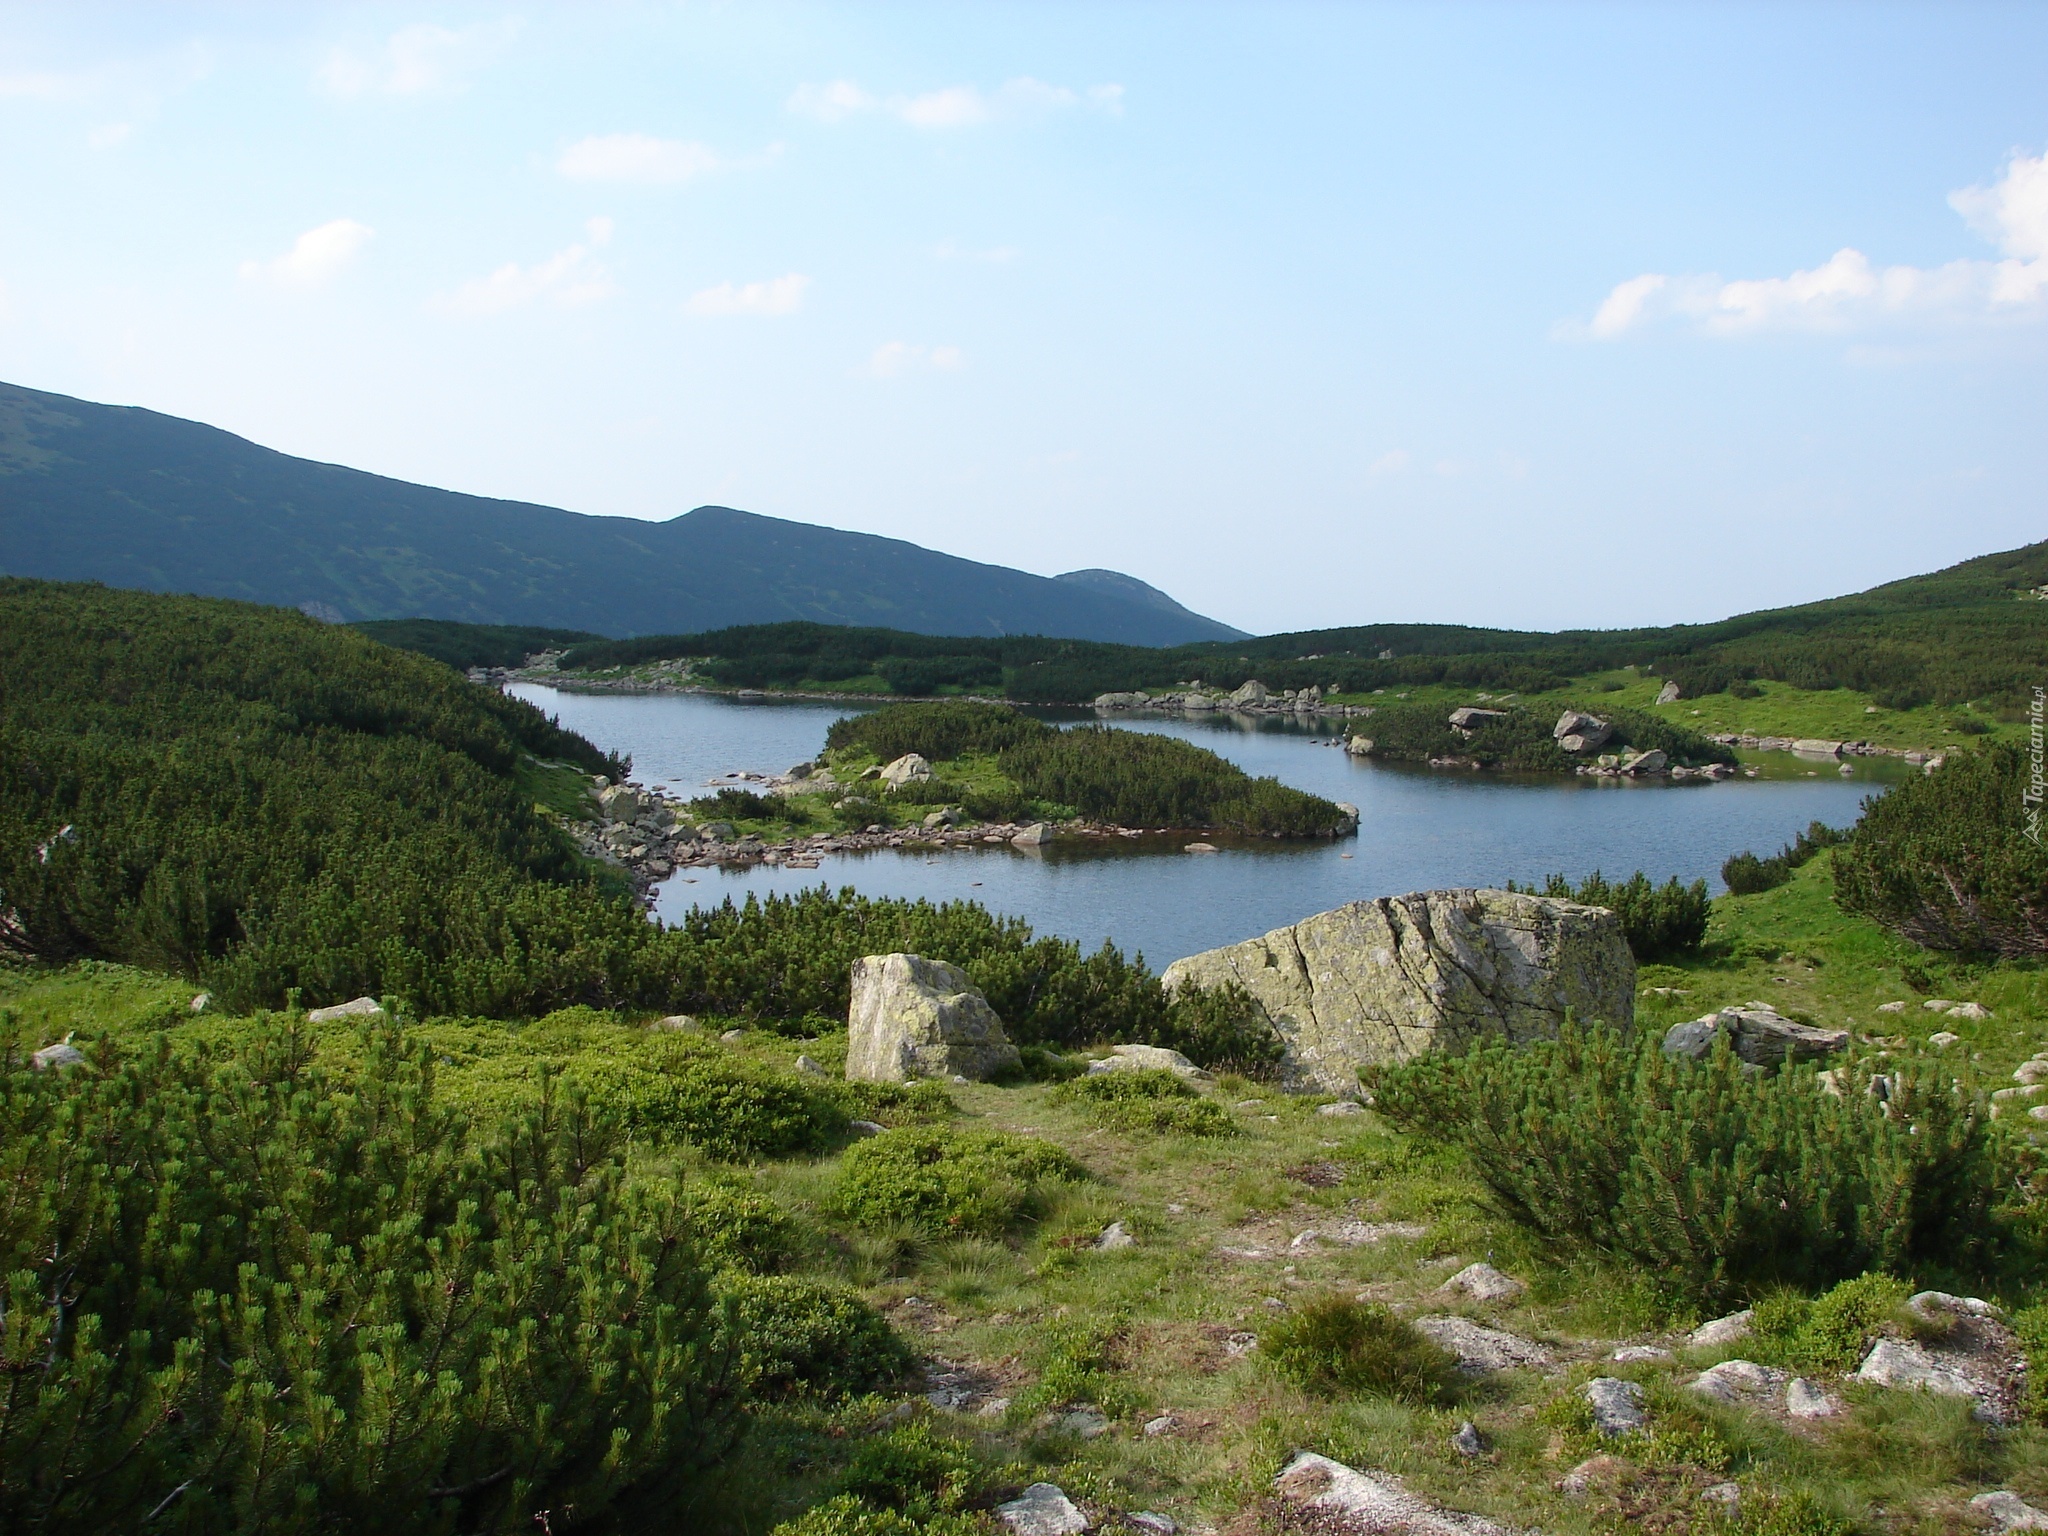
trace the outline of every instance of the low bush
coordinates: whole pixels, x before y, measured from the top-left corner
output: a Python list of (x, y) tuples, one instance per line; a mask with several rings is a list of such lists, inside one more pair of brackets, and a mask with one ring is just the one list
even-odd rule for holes
[(1925, 1063), (1893, 1061), (1889, 1103), (1862, 1093), (1837, 1098), (1819, 1091), (1810, 1067), (1753, 1074), (1724, 1046), (1698, 1064), (1663, 1052), (1657, 1035), (1568, 1027), (1556, 1041), (1481, 1045), (1461, 1056), (1424, 1058), (1369, 1073), (1379, 1113), (1403, 1130), (1465, 1151), (1495, 1210), (1549, 1244), (1618, 1257), (1682, 1296), (1717, 1304), (1777, 1283), (1811, 1290), (1875, 1270), (1900, 1273), (1922, 1264), (1951, 1273), (1982, 1276), (2008, 1242), (2003, 1145), (1992, 1141), (1982, 1104)]
[(913, 1354), (884, 1319), (859, 1294), (844, 1286), (796, 1276), (759, 1276), (729, 1273), (719, 1279), (719, 1292), (727, 1306), (740, 1383), (754, 1395), (767, 1398), (807, 1397), (828, 1400), (881, 1390), (901, 1381), (915, 1363)]
[(1254, 1080), (1271, 1080), (1276, 1076), (1287, 1047), (1259, 1005), (1239, 983), (1229, 982), (1215, 989), (1189, 984), (1174, 989), (1166, 1019), (1142, 1042), (1179, 1051), (1200, 1066), (1219, 1072), (1230, 1072)]
[(734, 1162), (821, 1150), (846, 1133), (849, 1118), (840, 1096), (826, 1086), (814, 1086), (797, 1077), (702, 1048), (678, 1044), (630, 1054), (580, 1056), (567, 1068), (567, 1078), (639, 1134), (657, 1142), (687, 1142), (718, 1158)]
[(1758, 1353), (1773, 1363), (1804, 1369), (1847, 1372), (1857, 1366), (1872, 1340), (1888, 1325), (1896, 1323), (1910, 1291), (1904, 1283), (1888, 1275), (1873, 1272), (1842, 1282), (1815, 1299), (1787, 1290), (1775, 1291), (1754, 1303), (1752, 1325)]
[(986, 1528), (968, 1513), (912, 1518), (894, 1509), (875, 1507), (848, 1493), (827, 1500), (792, 1520), (776, 1525), (769, 1536), (980, 1536)]
[(1852, 834), (1815, 821), (1777, 854), (1762, 859), (1751, 852), (1738, 853), (1723, 863), (1721, 875), (1730, 893), (1736, 895), (1756, 894), (1786, 884), (1795, 872), (1822, 850), (1845, 843)]
[[(1706, 936), (1711, 905), (1704, 879), (1684, 887), (1674, 876), (1659, 888), (1640, 870), (1624, 882), (1610, 882), (1597, 870), (1575, 887), (1562, 873), (1549, 876), (1540, 894), (1569, 900), (1614, 911), (1633, 956), (1640, 963), (1662, 961), (1697, 953)], [(1507, 889), (1517, 889), (1511, 880)]]
[(890, 1127), (946, 1123), (958, 1113), (958, 1106), (943, 1084), (926, 1080), (907, 1084), (882, 1083), (859, 1081), (833, 1085), (831, 1090), (844, 1106), (850, 1118), (864, 1120)]
[(736, 1269), (756, 1273), (772, 1273), (787, 1267), (796, 1256), (801, 1244), (797, 1222), (787, 1209), (765, 1196), (724, 1183), (701, 1183), (685, 1190), (680, 1200), (689, 1233), (699, 1261), (712, 1270)]
[(782, 801), (751, 791), (734, 787), (724, 787), (712, 795), (689, 802), (689, 810), (700, 821), (727, 820), (764, 820), (787, 819), (791, 807)]
[(2017, 959), (2048, 954), (2048, 850), (2039, 839), (2041, 800), (2033, 798), (2029, 758), (2017, 744), (2000, 744), (1953, 754), (1938, 771), (1899, 783), (1883, 796), (1864, 801), (1864, 814), (1835, 858), (1833, 872), (1838, 903), (1925, 948)]
[(843, 1158), (835, 1200), (845, 1214), (867, 1227), (910, 1226), (931, 1235), (1000, 1236), (1038, 1213), (1048, 1184), (1086, 1177), (1084, 1171), (1066, 1153), (1044, 1141), (998, 1132), (909, 1128), (889, 1131), (854, 1145)]
[(1057, 1097), (1085, 1105), (1099, 1124), (1123, 1132), (1201, 1136), (1232, 1136), (1238, 1128), (1227, 1111), (1168, 1070), (1115, 1070), (1082, 1076), (1053, 1090)]
[(957, 1509), (971, 1496), (980, 1478), (980, 1466), (970, 1449), (958, 1440), (935, 1431), (929, 1421), (916, 1420), (868, 1438), (856, 1448), (841, 1479), (841, 1490), (876, 1506), (922, 1515)]
[(1308, 1301), (1276, 1322), (1261, 1339), (1260, 1353), (1280, 1375), (1305, 1391), (1324, 1397), (1371, 1395), (1426, 1406), (1447, 1402), (1457, 1383), (1455, 1358), (1386, 1307), (1334, 1294)]

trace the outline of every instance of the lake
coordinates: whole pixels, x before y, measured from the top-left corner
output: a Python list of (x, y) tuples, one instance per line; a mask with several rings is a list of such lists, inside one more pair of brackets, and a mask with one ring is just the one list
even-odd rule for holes
[[(1750, 754), (1764, 778), (1686, 784), (1503, 776), (1372, 763), (1324, 744), (1343, 722), (1236, 716), (1116, 719), (1119, 727), (1175, 735), (1216, 751), (1247, 770), (1361, 809), (1359, 834), (1336, 842), (1264, 843), (1195, 856), (1179, 851), (1186, 838), (1148, 838), (1107, 848), (1055, 844), (1041, 851), (983, 847), (937, 853), (888, 850), (827, 856), (822, 870), (693, 868), (677, 872), (656, 893), (655, 913), (670, 920), (695, 906), (825, 884), (879, 896), (972, 900), (1093, 948), (1106, 938), (1160, 966), (1182, 955), (1255, 935), (1351, 900), (1435, 888), (1539, 881), (1551, 873), (1704, 877), (1717, 892), (1719, 864), (1738, 850), (1771, 853), (1815, 819), (1842, 826), (1856, 819), (1862, 799), (1913, 770), (1893, 759), (1854, 759), (1852, 775), (1783, 754)], [(607, 750), (631, 754), (634, 780), (683, 794), (708, 793), (706, 781), (735, 769), (774, 774), (816, 756), (832, 721), (868, 706), (818, 701), (742, 702), (718, 696), (581, 694), (521, 683), (509, 689)], [(1033, 711), (1056, 722), (1096, 718), (1092, 711)]]

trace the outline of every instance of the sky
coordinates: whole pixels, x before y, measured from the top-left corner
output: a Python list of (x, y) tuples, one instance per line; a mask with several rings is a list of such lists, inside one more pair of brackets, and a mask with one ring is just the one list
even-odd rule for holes
[(1156, 5), (97, 5), (0, 5), (0, 380), (202, 420), (287, 452), (471, 493), (656, 520), (708, 503), (889, 536), (1042, 574), (1106, 565), (1255, 633), (1396, 620), (1549, 628), (1691, 621), (1836, 594), (2048, 537), (2048, 4)]

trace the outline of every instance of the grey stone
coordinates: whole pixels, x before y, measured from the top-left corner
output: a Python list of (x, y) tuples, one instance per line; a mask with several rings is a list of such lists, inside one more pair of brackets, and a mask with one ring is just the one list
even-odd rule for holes
[(1980, 1020), (1994, 1017), (1992, 1011), (1975, 1002), (1966, 1002), (1946, 1010), (1946, 1017), (1968, 1020)]
[(886, 1128), (879, 1123), (868, 1120), (852, 1120), (849, 1128), (862, 1138), (882, 1134)]
[(1978, 1495), (1970, 1500), (1970, 1507), (1989, 1518), (1998, 1532), (2048, 1530), (2048, 1513), (2027, 1503), (2016, 1494), (2008, 1490), (1998, 1490)]
[(1451, 712), (1447, 720), (1452, 729), (1467, 732), (1479, 729), (1497, 720), (1508, 718), (1508, 712), (1474, 707), (1462, 707)]
[(1470, 1420), (1464, 1420), (1451, 1438), (1451, 1446), (1458, 1455), (1468, 1458), (1475, 1458), (1485, 1454), (1487, 1447), (1484, 1439)]
[(1928, 1044), (1935, 1049), (1944, 1050), (1960, 1041), (1961, 1036), (1949, 1031), (1940, 1031), (1928, 1037)]
[(1690, 1390), (1703, 1396), (1726, 1403), (1734, 1403), (1775, 1392), (1785, 1380), (1785, 1373), (1747, 1360), (1733, 1359), (1721, 1363), (1703, 1372), (1689, 1384)]
[(1841, 1403), (1818, 1384), (1801, 1377), (1793, 1377), (1786, 1386), (1785, 1407), (1789, 1416), (1802, 1419), (1810, 1419), (1834, 1416), (1841, 1411)]
[(1893, 1389), (1920, 1389), (1947, 1396), (1976, 1397), (1981, 1392), (1980, 1383), (1953, 1364), (1939, 1360), (1920, 1344), (1911, 1340), (1881, 1338), (1874, 1344), (1855, 1374), (1855, 1379)]
[(1702, 1324), (1689, 1335), (1688, 1344), (1695, 1348), (1714, 1348), (1737, 1342), (1749, 1337), (1754, 1313), (1749, 1308), (1743, 1310)]
[(1170, 1516), (1154, 1511), (1138, 1511), (1125, 1514), (1124, 1520), (1127, 1525), (1155, 1536), (1175, 1536), (1179, 1529), (1178, 1525)]
[(1136, 1246), (1136, 1241), (1120, 1220), (1110, 1224), (1097, 1238), (1092, 1245), (1095, 1251), (1106, 1252), (1126, 1250)]
[(997, 1506), (996, 1515), (1017, 1536), (1074, 1536), (1089, 1529), (1089, 1521), (1057, 1485), (1046, 1483), (1035, 1483), (1026, 1488), (1018, 1499)]
[(720, 1038), (721, 1042), (731, 1044), (743, 1040), (745, 1036), (745, 1030), (740, 1028), (733, 1028), (721, 1033)]
[(1041, 847), (1053, 841), (1056, 834), (1049, 823), (1038, 822), (1029, 825), (1011, 837), (1010, 841), (1015, 847)]
[(846, 1075), (848, 1080), (898, 1082), (928, 1077), (983, 1079), (1020, 1065), (1021, 1058), (986, 999), (957, 966), (909, 954), (863, 956), (853, 964)]
[(1583, 1461), (1571, 1469), (1557, 1484), (1559, 1491), (1573, 1498), (1582, 1498), (1600, 1484), (1621, 1485), (1633, 1479), (1635, 1471), (1627, 1461), (1609, 1454), (1598, 1454)]
[(193, 997), (189, 1006), (189, 1011), (196, 1014), (206, 1012), (211, 1003), (211, 993), (203, 992)]
[(1682, 697), (1681, 689), (1675, 681), (1666, 681), (1660, 691), (1655, 702), (1660, 705), (1673, 703), (1679, 701)]
[(1600, 1377), (1587, 1382), (1582, 1393), (1591, 1406), (1595, 1427), (1603, 1436), (1612, 1437), (1641, 1431), (1647, 1423), (1647, 1413), (1644, 1404), (1644, 1390), (1638, 1383), (1616, 1378)]
[(87, 1060), (84, 1054), (71, 1043), (72, 1036), (68, 1033), (63, 1040), (35, 1051), (29, 1058), (34, 1071), (67, 1070), (82, 1064)]
[(1246, 682), (1236, 689), (1229, 697), (1229, 704), (1240, 707), (1250, 704), (1262, 704), (1267, 701), (1268, 691), (1262, 683), (1254, 679)]
[(1608, 741), (1612, 734), (1612, 727), (1609, 722), (1579, 711), (1567, 710), (1560, 717), (1553, 730), (1553, 735), (1564, 751), (1575, 753), (1597, 750)]
[(1170, 1414), (1163, 1414), (1146, 1422), (1143, 1428), (1143, 1433), (1146, 1437), (1157, 1438), (1167, 1436), (1179, 1428), (1181, 1422), (1177, 1416)]
[(1377, 1243), (1389, 1238), (1413, 1239), (1425, 1236), (1428, 1230), (1425, 1225), (1413, 1223), (1370, 1223), (1347, 1217), (1325, 1226), (1306, 1230), (1298, 1234), (1289, 1245), (1291, 1250), (1308, 1250), (1324, 1242), (1346, 1247), (1357, 1247)]
[(1089, 1063), (1089, 1075), (1119, 1071), (1142, 1070), (1164, 1070), (1193, 1082), (1212, 1081), (1212, 1074), (1197, 1066), (1181, 1053), (1170, 1049), (1137, 1044), (1116, 1045), (1111, 1056)]
[(1109, 692), (1097, 696), (1094, 701), (1094, 708), (1107, 709), (1140, 707), (1150, 702), (1148, 696), (1141, 692)]
[(1706, 1057), (1719, 1037), (1727, 1036), (1740, 1060), (1758, 1067), (1776, 1066), (1788, 1060), (1806, 1060), (1824, 1057), (1848, 1048), (1849, 1031), (1824, 1029), (1785, 1018), (1767, 1005), (1754, 1003), (1730, 1008), (1670, 1027), (1663, 1040), (1663, 1051), (1696, 1060)]
[(1344, 1099), (1318, 1108), (1317, 1115), (1329, 1117), (1344, 1117), (1357, 1115), (1365, 1112), (1363, 1105), (1354, 1100)]
[(1651, 749), (1624, 757), (1620, 765), (1621, 773), (1631, 775), (1646, 775), (1664, 771), (1669, 764), (1668, 754), (1661, 749)]
[(1539, 1344), (1504, 1331), (1484, 1327), (1466, 1318), (1454, 1316), (1431, 1316), (1415, 1319), (1415, 1328), (1457, 1358), (1459, 1370), (1471, 1375), (1535, 1366), (1552, 1364), (1552, 1354)]
[(1082, 1406), (1060, 1415), (1058, 1422), (1060, 1428), (1085, 1440), (1097, 1438), (1107, 1433), (1111, 1427), (1111, 1421), (1101, 1411), (1089, 1406)]
[(1671, 1350), (1657, 1346), (1644, 1345), (1618, 1347), (1608, 1358), (1615, 1363), (1633, 1363), (1670, 1360), (1675, 1358)]
[(1299, 1453), (1277, 1477), (1275, 1486), (1281, 1497), (1302, 1508), (1334, 1515), (1341, 1524), (1361, 1533), (1382, 1533), (1386, 1536), (1514, 1536), (1510, 1528), (1480, 1516), (1446, 1510), (1407, 1491), (1398, 1479), (1386, 1473), (1364, 1473), (1315, 1453)]
[(691, 1032), (700, 1029), (699, 1022), (693, 1015), (679, 1014), (657, 1019), (646, 1027), (652, 1032)]
[(2002, 1320), (2005, 1313), (1995, 1305), (1980, 1298), (1959, 1296), (1931, 1290), (1914, 1294), (1906, 1302), (1907, 1309), (1924, 1321), (1937, 1322), (1952, 1318), (1968, 1318)]
[(1801, 756), (1834, 758), (1840, 756), (1844, 744), (1839, 741), (1814, 738), (1803, 738), (1792, 741), (1791, 751)]
[(1289, 1087), (1355, 1095), (1359, 1068), (1499, 1036), (1518, 1042), (1554, 1036), (1566, 1015), (1625, 1028), (1633, 1022), (1636, 966), (1613, 912), (1555, 898), (1490, 890), (1458, 889), (1355, 902), (1248, 941), (1176, 960), (1161, 978), (1169, 991), (1190, 983), (1214, 989), (1232, 981), (1244, 987), (1284, 1042), (1283, 1076)]
[(1505, 1301), (1519, 1297), (1527, 1289), (1524, 1284), (1484, 1262), (1476, 1262), (1457, 1272), (1439, 1287), (1439, 1291), (1462, 1294), (1476, 1301)]
[(795, 1070), (802, 1075), (822, 1077), (829, 1075), (821, 1064), (806, 1054), (800, 1054), (795, 1060)]
[(928, 782), (933, 776), (931, 765), (924, 757), (916, 753), (907, 753), (882, 767), (879, 776), (880, 782), (892, 790), (911, 782)]
[(1722, 1482), (1703, 1489), (1698, 1497), (1703, 1501), (1721, 1505), (1732, 1519), (1739, 1511), (1741, 1496), (1740, 1484), (1732, 1482)]
[(1345, 750), (1349, 755), (1363, 757), (1372, 755), (1376, 744), (1374, 738), (1362, 735), (1352, 735), (1346, 741)]
[(380, 1003), (370, 997), (359, 997), (345, 1003), (312, 1010), (307, 1015), (308, 1022), (315, 1024), (340, 1021), (355, 1017), (380, 1016), (385, 1012)]

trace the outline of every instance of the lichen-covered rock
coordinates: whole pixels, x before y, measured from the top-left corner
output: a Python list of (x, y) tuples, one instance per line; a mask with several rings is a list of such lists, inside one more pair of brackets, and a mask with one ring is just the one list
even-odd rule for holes
[(1407, 1536), (1510, 1536), (1511, 1529), (1485, 1517), (1441, 1508), (1408, 1491), (1397, 1478), (1382, 1472), (1365, 1473), (1312, 1452), (1298, 1453), (1277, 1478), (1274, 1486), (1281, 1499), (1330, 1520), (1330, 1529)]
[(1648, 1423), (1644, 1389), (1637, 1382), (1603, 1376), (1587, 1382), (1581, 1391), (1590, 1406), (1595, 1427), (1602, 1436), (1613, 1437), (1642, 1431)]
[(309, 1023), (317, 1024), (343, 1021), (351, 1018), (379, 1016), (385, 1012), (378, 1000), (363, 996), (341, 1004), (311, 1010), (306, 1017)]
[(1089, 1075), (1120, 1071), (1149, 1070), (1165, 1070), (1192, 1082), (1212, 1082), (1212, 1074), (1196, 1065), (1182, 1053), (1166, 1048), (1137, 1044), (1121, 1044), (1114, 1047), (1110, 1057), (1090, 1062), (1088, 1068)]
[(950, 964), (903, 953), (858, 958), (853, 965), (846, 1076), (848, 1080), (898, 1082), (930, 1077), (981, 1080), (1021, 1064), (1020, 1053), (1007, 1039), (998, 1016), (962, 970)]
[(899, 757), (882, 768), (879, 775), (880, 781), (888, 788), (895, 789), (911, 782), (929, 782), (933, 776), (930, 763), (922, 755), (912, 752)]
[(1699, 1060), (1707, 1055), (1718, 1038), (1727, 1035), (1738, 1058), (1752, 1066), (1769, 1067), (1791, 1060), (1810, 1060), (1844, 1050), (1849, 1042), (1849, 1032), (1806, 1025), (1785, 1017), (1765, 1003), (1753, 1003), (1745, 1007), (1733, 1007), (1670, 1027), (1663, 1040), (1664, 1052)]
[(1519, 1042), (1554, 1036), (1568, 1013), (1581, 1023), (1632, 1024), (1636, 965), (1613, 913), (1557, 898), (1482, 889), (1452, 889), (1351, 903), (1249, 941), (1176, 960), (1161, 978), (1169, 991), (1190, 983), (1213, 989), (1234, 981), (1250, 994), (1287, 1046), (1281, 1074), (1289, 1087), (1347, 1094), (1357, 1090), (1359, 1067), (1404, 1059), (1493, 1035)]

